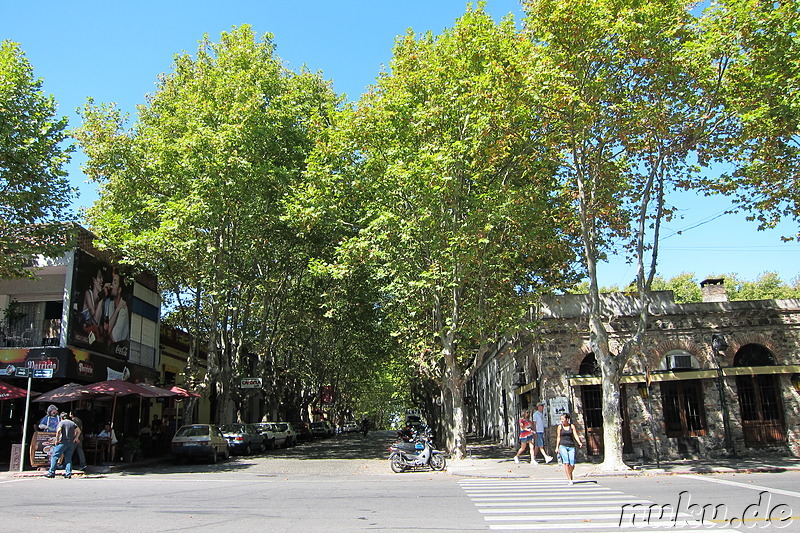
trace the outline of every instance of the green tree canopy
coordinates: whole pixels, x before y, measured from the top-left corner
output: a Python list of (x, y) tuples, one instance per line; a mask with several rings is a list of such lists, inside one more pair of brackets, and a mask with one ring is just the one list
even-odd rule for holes
[(318, 73), (288, 71), (275, 53), (271, 34), (258, 38), (247, 25), (222, 33), (217, 44), (206, 37), (200, 43), (195, 58), (185, 53), (176, 56), (172, 72), (161, 77), (156, 90), (139, 109), (139, 119), (130, 131), (124, 128), (127, 119), (114, 106), (87, 104), (83, 112), (84, 124), (76, 133), (88, 157), (87, 174), (102, 184), (101, 198), (88, 212), (89, 219), (104, 244), (117, 250), (130, 261), (156, 272), (167, 292), (175, 322), (208, 343), (209, 361), (207, 384), (217, 392), (220, 421), (229, 416), (230, 401), (240, 402), (239, 390), (232, 386), (236, 378), (252, 371), (274, 372), (281, 367), (274, 359), (292, 299), (288, 297), (304, 283), (308, 258), (319, 242), (299, 237), (285, 217), (284, 200), (302, 179), (306, 157), (337, 102), (329, 84)]
[(56, 102), (52, 95), (42, 93), (42, 81), (34, 77), (33, 69), (18, 44), (4, 39), (0, 44), (0, 278), (32, 275), (24, 268), (30, 257), (41, 254), (47, 257), (56, 257), (65, 251), (68, 238), (67, 223), (72, 218), (69, 209), (74, 194), (63, 168), (69, 161), (72, 147), (66, 144), (67, 117), (56, 117)]
[(533, 299), (528, 297), (572, 281), (574, 262), (574, 219), (548, 165), (542, 163), (544, 150), (535, 133), (542, 125), (529, 97), (525, 72), (530, 48), (510, 19), (497, 24), (480, 8), (469, 11), (440, 36), (408, 34), (397, 39), (390, 69), (358, 103), (357, 108), (343, 112), (325, 144), (315, 153), (309, 170), (315, 180), (304, 213), (310, 221), (339, 221), (343, 234), (334, 271), (369, 265), (383, 297), (375, 303), (386, 316), (395, 337), (423, 375), (437, 380), (445, 393), (449, 423), (445, 437), (457, 455), (465, 446), (462, 403), (464, 381), (498, 337), (515, 328)]
[(733, 165), (734, 171), (711, 183), (713, 189), (731, 195), (738, 205), (750, 213), (750, 218), (759, 222), (759, 229), (775, 227), (781, 220), (794, 222), (794, 232), (784, 236), (784, 240), (797, 240), (800, 236), (797, 226), (800, 221), (800, 104), (800, 34), (800, 4), (795, 0), (722, 0), (714, 3), (703, 20), (708, 45), (728, 69), (724, 78), (726, 107), (736, 119), (734, 128), (709, 147), (708, 155)]

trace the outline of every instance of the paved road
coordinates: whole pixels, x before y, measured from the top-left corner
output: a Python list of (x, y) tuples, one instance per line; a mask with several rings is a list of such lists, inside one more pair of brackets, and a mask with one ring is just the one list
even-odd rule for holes
[[(570, 487), (561, 479), (507, 479), (467, 478), (442, 472), (391, 473), (386, 458), (389, 435), (377, 433), (364, 437), (351, 435), (254, 456), (239, 457), (217, 464), (172, 465), (167, 463), (117, 473), (51, 480), (38, 477), (0, 477), (0, 522), (7, 531), (95, 530), (100, 532), (260, 530), (271, 531), (489, 531), (493, 530), (605, 532), (620, 528), (624, 531), (797, 531), (800, 517), (799, 473), (714, 476), (609, 477), (581, 481)], [(720, 501), (727, 502), (726, 516), (706, 517), (706, 527), (699, 527), (697, 510)], [(760, 505), (765, 489), (772, 499)], [(773, 512), (771, 525), (762, 519)]]

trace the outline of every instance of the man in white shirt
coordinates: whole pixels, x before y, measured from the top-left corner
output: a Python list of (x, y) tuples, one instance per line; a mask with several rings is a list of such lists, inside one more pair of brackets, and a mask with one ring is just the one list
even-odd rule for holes
[(532, 421), (534, 426), (534, 448), (532, 456), (532, 461), (534, 461), (540, 450), (545, 460), (545, 463), (550, 463), (553, 459), (553, 457), (547, 454), (544, 446), (544, 441), (545, 421), (543, 413), (545, 403), (539, 401), (537, 408), (532, 417)]

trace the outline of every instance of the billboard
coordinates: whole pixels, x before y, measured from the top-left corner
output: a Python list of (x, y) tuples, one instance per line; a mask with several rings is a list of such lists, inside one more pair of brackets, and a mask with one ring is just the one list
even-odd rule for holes
[(72, 282), (70, 319), (68, 343), (73, 346), (125, 359), (129, 357), (130, 347), (131, 307), (133, 279), (123, 274), (119, 269), (80, 250), (76, 250)]

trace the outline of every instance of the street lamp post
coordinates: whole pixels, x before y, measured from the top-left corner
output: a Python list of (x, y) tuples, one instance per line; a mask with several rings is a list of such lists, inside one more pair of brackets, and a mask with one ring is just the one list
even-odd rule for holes
[(714, 334), (711, 339), (711, 344), (714, 362), (715, 363), (718, 377), (718, 387), (723, 418), (723, 426), (725, 445), (726, 450), (730, 456), (736, 456), (735, 448), (733, 448), (730, 429), (729, 415), (726, 396), (724, 390), (724, 384), (723, 373), (719, 361), (719, 356), (720, 352), (724, 352), (729, 346), (722, 335)]

